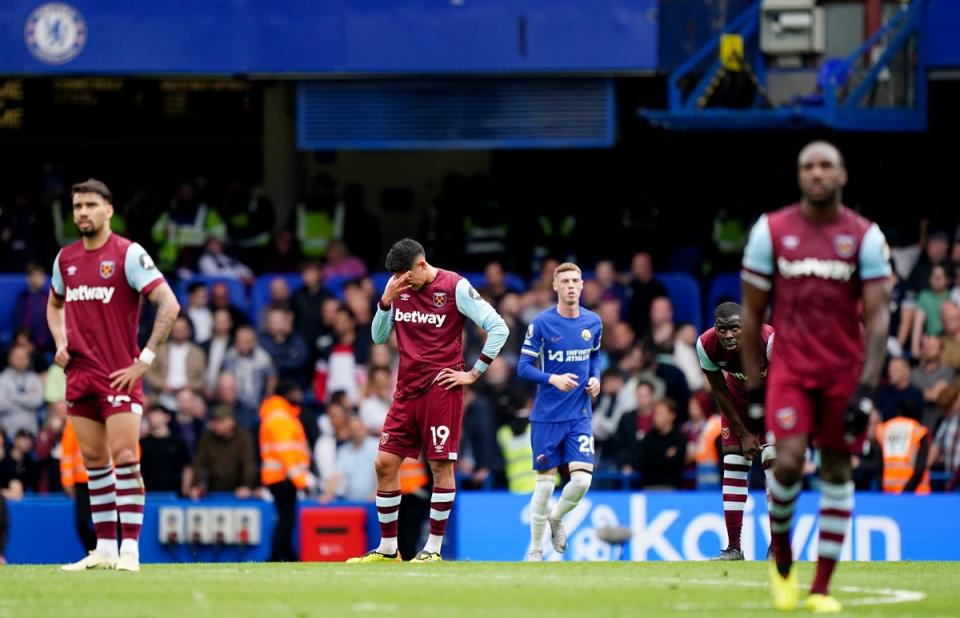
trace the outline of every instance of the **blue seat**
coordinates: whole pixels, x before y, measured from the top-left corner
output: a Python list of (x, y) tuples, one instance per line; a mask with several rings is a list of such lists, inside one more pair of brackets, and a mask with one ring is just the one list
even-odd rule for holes
[(702, 248), (698, 245), (677, 245), (671, 250), (666, 267), (667, 270), (675, 272), (692, 272), (699, 268), (702, 260)]
[(27, 289), (27, 279), (25, 274), (20, 273), (16, 274), (0, 274), (0, 344), (6, 345), (11, 339), (15, 329), (13, 324), (14, 318), (13, 314), (18, 296), (23, 290)]
[(741, 299), (741, 282), (739, 273), (722, 273), (714, 277), (710, 283), (707, 295), (707, 303), (704, 309), (705, 324), (712, 324), (714, 319), (713, 314), (717, 306), (723, 302), (733, 302), (740, 303)]
[(231, 303), (241, 310), (247, 311), (250, 305), (245, 285), (241, 281), (232, 278), (218, 277), (203, 275), (196, 275), (188, 279), (181, 280), (176, 284), (175, 291), (178, 299), (182, 307), (186, 307), (187, 295), (187, 290), (190, 285), (195, 282), (200, 282), (205, 284), (208, 290), (215, 283), (223, 282), (227, 286)]
[(257, 324), (260, 312), (268, 305), (270, 296), (269, 288), (272, 281), (277, 278), (281, 278), (286, 280), (291, 293), (302, 286), (302, 276), (298, 273), (268, 273), (257, 277), (250, 289), (250, 302), (249, 313), (252, 323)]
[(690, 322), (700, 333), (703, 313), (699, 287), (695, 278), (685, 273), (660, 273), (655, 276), (665, 287), (673, 305), (675, 323), (681, 323)]

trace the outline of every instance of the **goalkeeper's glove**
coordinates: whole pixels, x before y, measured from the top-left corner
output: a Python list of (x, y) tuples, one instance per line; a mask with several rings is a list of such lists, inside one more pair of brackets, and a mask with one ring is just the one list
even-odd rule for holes
[(873, 406), (874, 388), (867, 384), (859, 384), (846, 406), (844, 417), (844, 438), (848, 444), (853, 444), (856, 440), (866, 429)]

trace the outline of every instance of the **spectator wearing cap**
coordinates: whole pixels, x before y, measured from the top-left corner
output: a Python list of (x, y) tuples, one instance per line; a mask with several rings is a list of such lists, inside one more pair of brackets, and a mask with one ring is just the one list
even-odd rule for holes
[(173, 492), (183, 495), (190, 484), (190, 458), (187, 447), (181, 438), (173, 435), (170, 428), (172, 412), (162, 406), (154, 404), (148, 407), (146, 414), (148, 433), (140, 440), (141, 454), (141, 472), (146, 490), (150, 492)]
[(233, 407), (227, 404), (218, 404), (213, 409), (208, 428), (200, 438), (193, 464), (192, 486), (189, 492), (192, 498), (197, 499), (210, 492), (231, 492), (238, 498), (246, 498), (251, 496), (254, 488), (258, 485), (257, 479), (258, 471), (253, 441), (249, 433), (237, 425)]
[(23, 429), (35, 435), (38, 431), (38, 415), (43, 402), (43, 383), (39, 374), (30, 369), (30, 357), (27, 349), (22, 346), (14, 346), (8, 354), (8, 366), (0, 375), (0, 427), (10, 436)]

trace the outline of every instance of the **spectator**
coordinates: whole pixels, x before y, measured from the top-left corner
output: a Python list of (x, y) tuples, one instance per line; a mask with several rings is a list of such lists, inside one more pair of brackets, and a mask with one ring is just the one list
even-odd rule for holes
[(185, 444), (189, 452), (193, 453), (206, 424), (207, 406), (205, 399), (192, 390), (185, 388), (177, 392), (175, 397), (176, 405), (173, 422), (173, 431)]
[(671, 349), (675, 327), (672, 301), (666, 295), (652, 299), (650, 306), (649, 332), (646, 339), (657, 349), (662, 351)]
[(351, 249), (353, 254), (360, 258), (368, 269), (379, 262), (382, 256), (380, 224), (379, 218), (365, 209), (363, 189), (360, 185), (354, 183), (346, 185), (341, 198), (345, 208), (345, 218), (343, 228), (343, 240)]
[(16, 468), (12, 461), (7, 457), (6, 448), (6, 437), (0, 429), (0, 566), (6, 564), (5, 555), (9, 530), (9, 521), (7, 500), (20, 500), (24, 493), (22, 481), (16, 475)]
[(639, 467), (642, 473), (643, 486), (647, 489), (678, 489), (682, 486), (685, 463), (686, 439), (677, 427), (677, 407), (670, 398), (657, 401), (653, 414), (653, 428), (643, 439), (639, 446)]
[(212, 311), (225, 310), (229, 312), (231, 317), (234, 328), (249, 323), (246, 314), (231, 301), (229, 289), (226, 283), (222, 281), (216, 281), (210, 285), (210, 307)]
[(271, 249), (262, 263), (262, 272), (269, 273), (294, 273), (298, 271), (302, 256), (296, 241), (293, 231), (287, 228), (282, 228), (275, 233)]
[(192, 485), (189, 493), (194, 500), (210, 492), (231, 492), (239, 499), (249, 498), (258, 484), (258, 471), (252, 438), (247, 431), (237, 426), (233, 408), (228, 404), (220, 404), (214, 407), (208, 430), (204, 432), (199, 442), (193, 464)]
[(238, 398), (238, 390), (236, 377), (232, 374), (228, 372), (222, 372), (218, 378), (214, 400), (216, 403), (229, 405), (235, 411), (235, 418), (238, 425), (248, 431), (253, 431), (258, 423), (258, 409), (244, 404)]
[(606, 444), (615, 438), (621, 415), (614, 414), (617, 393), (623, 388), (625, 382), (623, 374), (615, 368), (608, 368), (601, 376), (601, 388), (600, 393), (593, 406), (592, 425), (592, 430), (595, 442), (595, 459), (601, 463), (606, 463), (604, 452)]
[(363, 261), (359, 258), (351, 255), (347, 246), (343, 241), (335, 240), (329, 243), (326, 253), (326, 263), (324, 267), (324, 276), (327, 281), (333, 278), (351, 279), (365, 277), (367, 273), (367, 268)]
[(158, 394), (161, 405), (170, 409), (176, 409), (176, 393), (184, 387), (198, 393), (203, 392), (205, 375), (206, 360), (202, 348), (192, 342), (190, 320), (182, 314), (176, 320), (171, 332), (169, 340), (158, 347), (155, 360), (144, 376), (144, 381), (151, 391)]
[(227, 236), (235, 246), (241, 260), (254, 265), (261, 264), (270, 244), (270, 234), (274, 227), (274, 217), (273, 206), (269, 198), (255, 192), (248, 186), (234, 179), (226, 187), (222, 210), (227, 230)]
[(939, 230), (934, 232), (928, 237), (924, 253), (916, 263), (908, 278), (908, 288), (918, 292), (927, 285), (934, 266), (947, 264), (949, 245), (949, 238), (945, 232)]
[(910, 383), (910, 367), (905, 358), (891, 358), (887, 369), (888, 383), (878, 389), (875, 401), (876, 409), (880, 412), (882, 420), (889, 420), (898, 415), (899, 410), (906, 408), (919, 410), (923, 409), (924, 396), (922, 391)]
[(922, 334), (940, 336), (943, 332), (943, 326), (941, 318), (941, 306), (948, 301), (950, 280), (946, 268), (942, 265), (935, 265), (931, 270), (929, 281), (929, 288), (925, 289), (918, 294), (916, 311), (914, 317), (912, 339), (912, 354), (915, 358), (920, 356), (921, 338)]
[(390, 368), (381, 366), (371, 366), (368, 370), (366, 396), (359, 407), (359, 416), (371, 436), (379, 436), (386, 416), (392, 401), (393, 380)]
[(239, 280), (246, 284), (252, 283), (254, 274), (251, 268), (225, 252), (224, 243), (220, 238), (211, 237), (206, 240), (205, 250), (199, 258), (198, 267), (200, 273), (210, 277), (220, 277)]
[(317, 401), (327, 401), (329, 394), (341, 390), (345, 392), (352, 406), (359, 400), (359, 383), (362, 378), (362, 363), (367, 355), (369, 336), (365, 337), (361, 341), (357, 331), (354, 315), (349, 308), (342, 304), (337, 308), (333, 324), (333, 331), (335, 339), (330, 346), (322, 350), (314, 371), (314, 390)]
[(186, 444), (178, 437), (173, 435), (170, 430), (171, 412), (160, 405), (152, 405), (147, 408), (146, 419), (148, 426), (147, 435), (141, 438), (140, 445), (141, 453), (140, 460), (142, 478), (147, 491), (152, 492), (174, 492), (185, 496), (190, 485), (190, 457)]
[(23, 429), (35, 435), (39, 428), (39, 411), (43, 404), (43, 385), (41, 376), (29, 368), (30, 359), (27, 349), (22, 346), (14, 346), (8, 354), (8, 366), (0, 375), (0, 427), (10, 436)]
[(220, 375), (227, 352), (233, 344), (233, 323), (229, 312), (221, 309), (214, 312), (211, 337), (203, 346), (207, 361), (204, 382), (204, 391), (208, 399), (214, 398), (217, 381)]
[[(255, 331), (250, 326), (243, 326), (237, 329), (234, 344), (226, 354), (223, 367), (225, 372), (232, 374), (236, 381), (237, 393), (237, 401), (248, 409), (259, 410), (262, 400), (273, 393), (277, 382), (277, 373), (270, 357), (257, 343)], [(248, 429), (252, 427), (240, 424)]]
[(206, 285), (198, 280), (189, 284), (187, 288), (187, 305), (185, 312), (191, 323), (193, 334), (193, 341), (203, 346), (210, 338), (212, 334), (213, 316), (209, 306), (209, 295)]
[(932, 435), (940, 418), (940, 411), (936, 404), (938, 398), (941, 391), (954, 380), (955, 374), (954, 370), (944, 365), (942, 361), (942, 343), (939, 337), (924, 336), (922, 341), (921, 348), (920, 364), (912, 371), (911, 384), (923, 392), (924, 403), (923, 414), (921, 422)]
[(211, 238), (226, 239), (226, 227), (218, 212), (205, 204), (202, 193), (192, 184), (183, 182), (178, 188), (168, 209), (163, 210), (153, 226), (151, 233), (153, 240), (158, 246), (156, 254), (158, 267), (165, 272), (171, 272), (175, 269), (186, 271), (195, 271), (198, 257), (207, 240)]
[(663, 396), (663, 385), (646, 378), (642, 378), (633, 385), (629, 382), (623, 388), (632, 388), (634, 392), (633, 400), (635, 404), (634, 408), (621, 414), (617, 428), (617, 432), (613, 442), (608, 442), (607, 453), (607, 459), (616, 462), (616, 466), (623, 474), (631, 474), (635, 471), (639, 471), (639, 464), (637, 458), (640, 443), (652, 427), (653, 414), (656, 402)]
[(336, 469), (325, 485), (320, 501), (325, 503), (333, 500), (335, 496), (353, 502), (374, 502), (377, 489), (377, 480), (374, 468), (374, 463), (378, 452), (379, 440), (369, 435), (363, 421), (357, 415), (350, 415), (348, 422), (350, 440), (337, 447), (336, 458)]
[(883, 461), (881, 448), (877, 438), (877, 428), (881, 421), (880, 415), (875, 410), (870, 416), (866, 433), (867, 437), (863, 444), (861, 452), (852, 454), (853, 479), (857, 490), (866, 491), (875, 491), (879, 488), (878, 481), (882, 476), (883, 468)]
[(638, 337), (645, 337), (649, 330), (650, 307), (654, 298), (668, 296), (666, 288), (654, 277), (651, 257), (649, 253), (641, 251), (634, 255), (631, 264), (631, 278), (629, 288), (628, 320)]
[(28, 430), (20, 429), (15, 434), (11, 445), (0, 465), (6, 472), (0, 474), (19, 481), (23, 492), (34, 493), (38, 491), (40, 470), (39, 465), (34, 453), (34, 436)]
[[(620, 302), (622, 307), (627, 307), (627, 288), (617, 280), (618, 277), (613, 260), (599, 260), (595, 267), (594, 279), (600, 288), (600, 292), (602, 300), (616, 300)], [(623, 313), (620, 318), (624, 320), (627, 316)]]
[(317, 423), (319, 430), (319, 436), (314, 446), (313, 458), (318, 474), (318, 483), (324, 488), (336, 470), (336, 455), (338, 447), (350, 439), (349, 413), (346, 407), (339, 402), (340, 398), (335, 394), (327, 408), (325, 413), (318, 418)]
[(941, 464), (948, 476), (947, 491), (954, 491), (960, 484), (960, 388), (952, 384), (942, 391), (938, 400), (938, 405), (944, 412), (944, 417), (935, 435), (931, 449), (929, 460), (930, 465)]
[(290, 304), (294, 314), (294, 328), (306, 344), (308, 351), (308, 366), (313, 366), (316, 360), (318, 339), (325, 329), (321, 318), (322, 312), (321, 308), (325, 300), (331, 298), (330, 294), (323, 286), (323, 275), (319, 262), (315, 261), (308, 261), (301, 267), (302, 286), (293, 293)]
[(506, 275), (502, 264), (498, 261), (491, 261), (484, 266), (484, 283), (478, 291), (486, 300), (496, 307), (509, 290), (506, 284)]
[(945, 302), (941, 307), (941, 314), (944, 327), (943, 352), (943, 361), (946, 366), (956, 371), (960, 371), (960, 307), (952, 302)]
[(257, 323), (259, 330), (264, 328), (266, 321), (266, 317), (269, 312), (274, 309), (278, 309), (288, 311), (292, 310), (291, 293), (287, 280), (283, 277), (275, 277), (270, 280), (268, 291), (269, 295), (267, 305), (262, 309), (257, 317)]
[(46, 278), (46, 272), (38, 263), (31, 263), (26, 266), (27, 282), (27, 288), (19, 293), (16, 300), (13, 313), (13, 331), (25, 332), (35, 342), (38, 349), (43, 352), (53, 352), (53, 341), (46, 321), (46, 308), (48, 297)]
[(47, 212), (33, 204), (27, 194), (19, 193), (0, 212), (0, 263), (8, 265), (21, 265), (33, 262), (42, 263), (47, 260), (50, 247), (50, 221), (46, 219)]
[(338, 199), (336, 193), (336, 182), (329, 174), (319, 173), (314, 176), (310, 195), (296, 206), (295, 217), (296, 233), (303, 255), (311, 259), (324, 259), (329, 243), (335, 239), (345, 217), (345, 207)]
[(306, 345), (299, 335), (293, 331), (293, 315), (288, 309), (274, 308), (267, 311), (265, 332), (259, 338), (259, 345), (269, 356), (273, 360), (278, 380), (291, 380), (302, 388), (306, 386), (306, 372), (308, 355)]
[(883, 463), (882, 488), (883, 492), (889, 494), (901, 494), (914, 493), (920, 495), (930, 494), (929, 472), (927, 466), (930, 447), (930, 439), (928, 431), (919, 423), (922, 408), (912, 408), (909, 402), (898, 411), (897, 416), (879, 424), (876, 430), (876, 438), (881, 450)]

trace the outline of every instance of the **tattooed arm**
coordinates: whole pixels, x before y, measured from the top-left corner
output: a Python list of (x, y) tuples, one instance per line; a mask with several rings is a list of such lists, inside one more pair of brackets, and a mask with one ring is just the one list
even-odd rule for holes
[(150, 367), (150, 362), (144, 360), (145, 356), (151, 362), (157, 348), (166, 341), (169, 336), (180, 310), (180, 305), (168, 284), (164, 282), (154, 288), (148, 295), (148, 299), (158, 307), (151, 335), (141, 356), (125, 369), (118, 370), (110, 374), (112, 388), (130, 393), (136, 384), (140, 380)]

